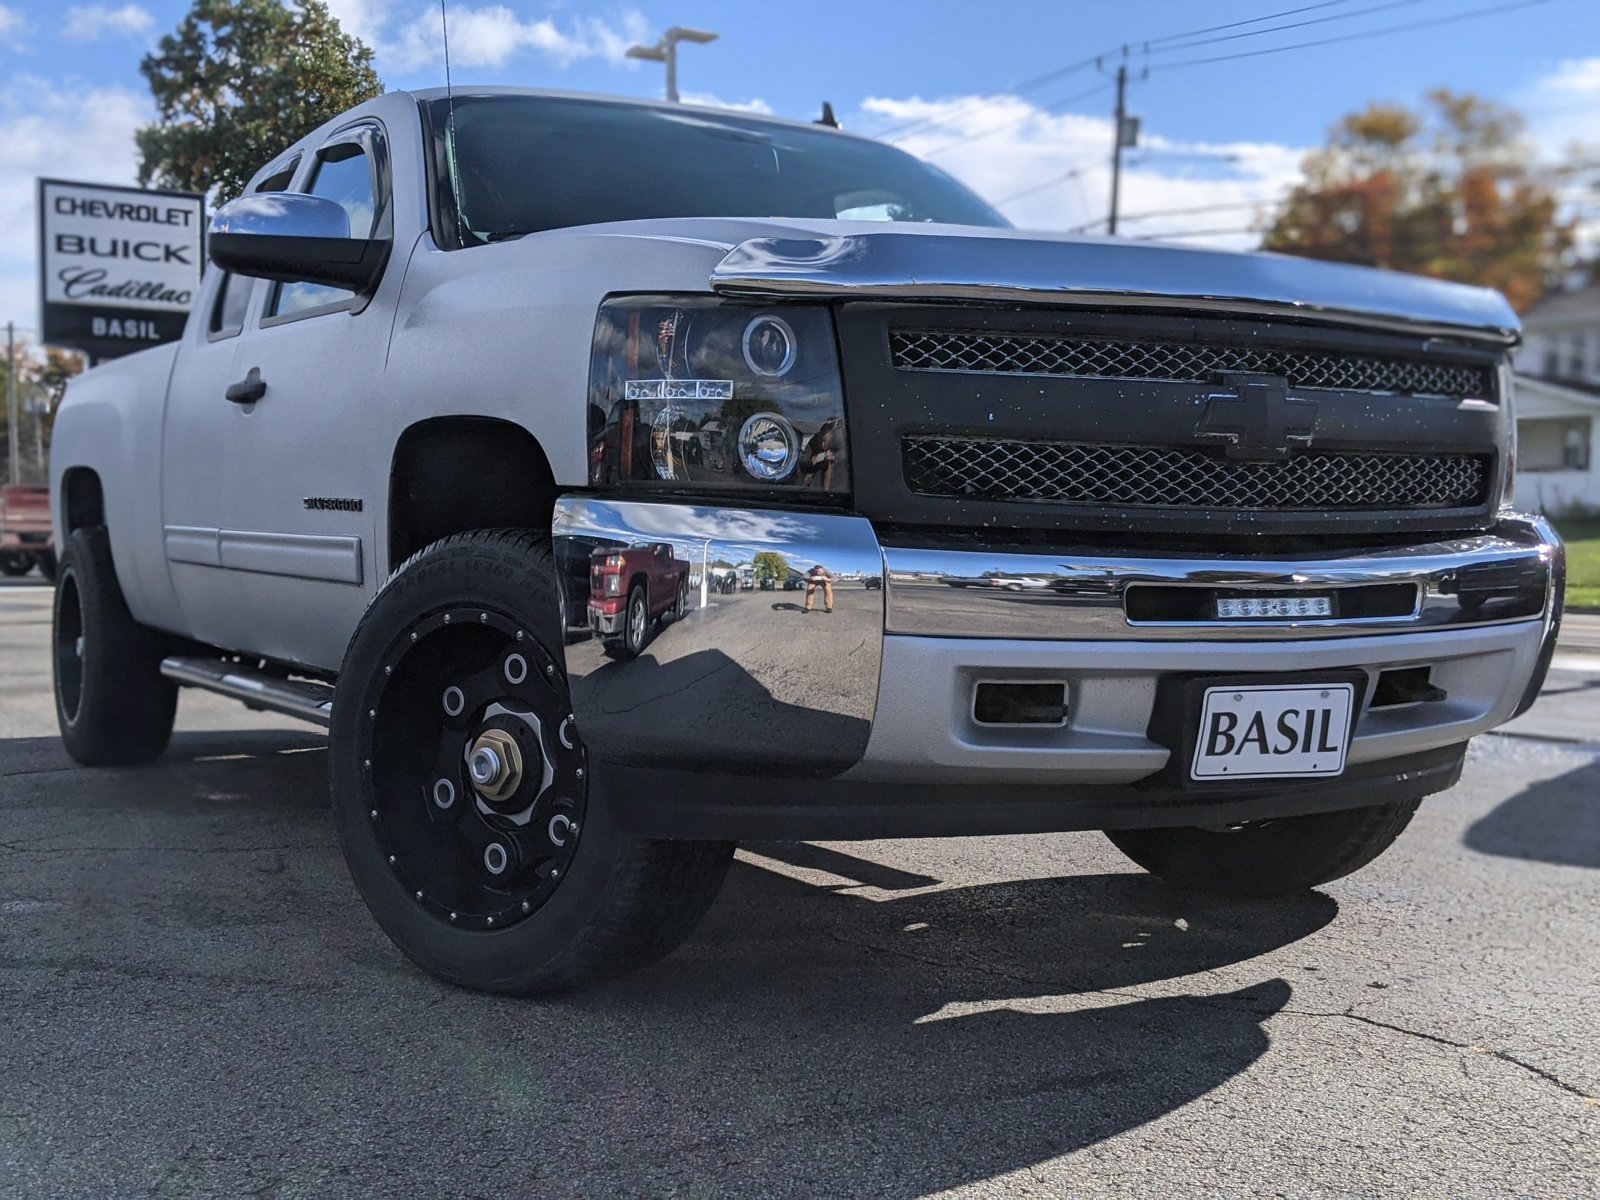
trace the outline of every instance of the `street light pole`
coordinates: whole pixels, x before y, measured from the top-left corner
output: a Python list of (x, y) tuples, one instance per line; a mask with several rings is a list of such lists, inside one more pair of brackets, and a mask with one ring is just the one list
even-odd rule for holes
[(640, 60), (660, 62), (665, 65), (666, 81), (666, 98), (668, 102), (678, 103), (680, 99), (677, 84), (677, 47), (680, 42), (706, 44), (716, 40), (719, 35), (713, 32), (674, 26), (668, 29), (655, 45), (635, 45), (628, 48), (625, 56)]

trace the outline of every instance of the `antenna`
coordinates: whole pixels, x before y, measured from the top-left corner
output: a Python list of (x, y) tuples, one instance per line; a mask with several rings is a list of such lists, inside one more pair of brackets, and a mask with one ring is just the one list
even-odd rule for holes
[(446, 0), (440, 0), (445, 74), (446, 78), (447, 107), (446, 156), (453, 193), (455, 214), (459, 246), (465, 247), (465, 242), (461, 204), (461, 193), (456, 155), (454, 113), (449, 53)]

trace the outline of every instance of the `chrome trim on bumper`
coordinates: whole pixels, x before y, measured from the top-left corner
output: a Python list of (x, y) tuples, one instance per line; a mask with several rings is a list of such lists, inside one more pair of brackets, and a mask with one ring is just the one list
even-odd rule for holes
[[(834, 613), (824, 613), (820, 594), (810, 615), (802, 615), (804, 591), (757, 590), (714, 593), (704, 584), (692, 588), (687, 615), (654, 622), (641, 655), (631, 660), (610, 658), (598, 638), (567, 644), (565, 655), (577, 723), (591, 753), (614, 763), (712, 770), (721, 775), (834, 775), (859, 761), (867, 745), (876, 706), (883, 638), (883, 593), (837, 577), (881, 575), (883, 556), (872, 527), (865, 518), (820, 512), (776, 511), (606, 499), (571, 494), (557, 501), (553, 526), (557, 562), (586, 558), (593, 546), (670, 542), (676, 556), (691, 564), (691, 579), (719, 560), (738, 566), (765, 552), (777, 553), (800, 572), (820, 563), (836, 576)], [(578, 571), (561, 571), (569, 613), (589, 610)]]
[[(1070, 550), (999, 554), (986, 551), (885, 547), (887, 633), (923, 636), (1059, 640), (1084, 639), (1215, 641), (1304, 640), (1499, 624), (1545, 618), (1558, 582), (1561, 543), (1545, 519), (1506, 516), (1492, 533), (1454, 541), (1331, 557), (1256, 559), (1239, 556), (1186, 557), (1118, 556)], [(1395, 584), (1415, 586), (1418, 598), (1408, 614), (1390, 617), (1283, 620), (1134, 621), (1126, 613), (1130, 587), (1261, 590), (1277, 595), (1329, 592), (1343, 588)], [(986, 583), (989, 572), (1024, 582), (1010, 591)]]

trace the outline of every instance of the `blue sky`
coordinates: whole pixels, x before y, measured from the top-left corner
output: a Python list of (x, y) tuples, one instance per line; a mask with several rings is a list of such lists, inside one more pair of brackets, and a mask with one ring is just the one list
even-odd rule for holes
[[(682, 48), (680, 86), (688, 97), (809, 119), (828, 98), (847, 126), (868, 133), (899, 130), (899, 142), (967, 180), (1021, 225), (1066, 228), (1104, 216), (1111, 95), (1108, 76), (1091, 63), (1024, 93), (1007, 93), (1016, 84), (1105, 53), (1108, 67), (1131, 45), (1129, 107), (1144, 121), (1145, 147), (1132, 158), (1122, 207), (1130, 215), (1200, 207), (1211, 212), (1135, 218), (1123, 232), (1194, 236), (1200, 244), (1249, 247), (1265, 203), (1294, 182), (1301, 157), (1341, 115), (1376, 98), (1415, 102), (1432, 86), (1471, 90), (1522, 106), (1541, 154), (1553, 159), (1570, 141), (1587, 140), (1600, 159), (1600, 1), (1550, 0), (1511, 10), (1512, 0), (864, 0), (638, 0), (628, 3), (450, 0), (454, 80), (659, 96), (662, 68), (621, 57), (630, 41), (651, 40), (670, 23), (716, 30), (717, 43)], [(0, 245), (0, 315), (32, 324), (32, 175), (128, 182), (134, 166), (130, 133), (149, 113), (137, 60), (189, 7), (179, 0), (113, 0), (106, 4), (0, 0), (0, 222), (11, 231)], [(424, 0), (329, 0), (342, 22), (376, 46), (379, 74), (391, 88), (442, 83), (437, 5)], [(1188, 61), (1353, 35), (1337, 44), (1194, 65)], [(1237, 24), (1290, 9), (1305, 10), (1267, 21)], [(1191, 29), (1232, 26), (1183, 38)]]

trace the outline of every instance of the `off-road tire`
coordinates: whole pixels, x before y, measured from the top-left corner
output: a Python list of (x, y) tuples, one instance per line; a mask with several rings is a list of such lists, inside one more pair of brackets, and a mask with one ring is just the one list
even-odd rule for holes
[(0, 575), (7, 577), (20, 577), (26, 575), (32, 568), (34, 564), (34, 559), (31, 553), (17, 551), (0, 551)]
[(331, 794), (335, 821), (352, 876), (380, 926), (413, 963), (445, 981), (479, 991), (528, 996), (566, 990), (639, 968), (669, 953), (700, 922), (719, 890), (732, 859), (733, 843), (643, 839), (623, 833), (611, 819), (603, 795), (589, 791), (578, 841), (560, 883), (531, 914), (501, 928), (462, 929), (418, 900), (392, 867), (373, 817), (379, 803), (362, 747), (376, 742), (361, 729), (376, 709), (385, 669), (414, 628), (442, 611), (479, 608), (512, 616), (527, 638), (527, 654), (558, 668), (548, 676), (565, 697), (555, 569), (546, 538), (522, 530), (487, 530), (455, 535), (428, 546), (399, 568), (373, 602), (353, 635), (338, 683), (330, 733)]
[(73, 759), (88, 766), (116, 766), (148, 763), (161, 755), (170, 740), (176, 708), (178, 686), (160, 674), (160, 663), (170, 643), (166, 635), (137, 623), (130, 614), (116, 578), (108, 536), (102, 527), (75, 530), (66, 540), (57, 580), (52, 627), (54, 686), (59, 728), (66, 750)]
[(1262, 898), (1284, 896), (1314, 888), (1353, 873), (1371, 862), (1392, 845), (1418, 810), (1420, 799), (1253, 823), (1226, 832), (1189, 827), (1107, 831), (1108, 838), (1135, 863), (1167, 882), (1182, 889), (1227, 896)]
[(58, 560), (53, 550), (48, 549), (37, 552), (35, 556), (35, 562), (42, 577), (47, 581), (52, 582), (56, 581), (58, 574)]

